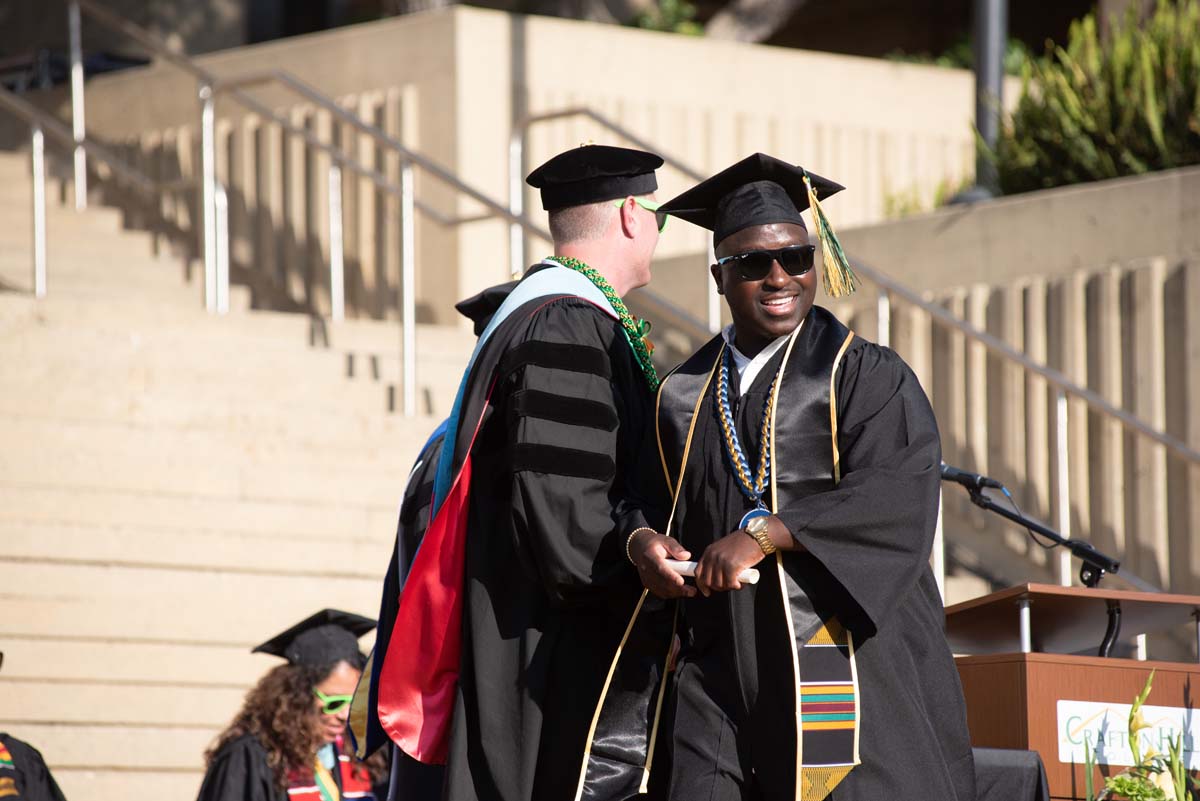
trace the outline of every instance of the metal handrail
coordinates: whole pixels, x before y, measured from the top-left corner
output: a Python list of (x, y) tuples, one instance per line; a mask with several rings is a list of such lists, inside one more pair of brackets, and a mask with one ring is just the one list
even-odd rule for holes
[[(73, 147), (76, 143), (73, 132), (55, 116), (39, 109), (14, 93), (0, 86), (0, 105), (30, 125), (39, 127), (46, 134), (66, 145)], [(124, 179), (146, 192), (158, 192), (173, 187), (167, 184), (161, 184), (130, 165), (125, 163), (107, 148), (91, 140), (85, 140), (82, 145), (87, 154), (99, 160)]]
[[(550, 233), (523, 216), (523, 190), (519, 181), (524, 136), (532, 125), (575, 116), (585, 117), (641, 148), (661, 153), (660, 149), (607, 116), (583, 106), (527, 116), (514, 124), (510, 152), (510, 204), (508, 209), (467, 184), (443, 166), (410, 149), (399, 140), (347, 110), (305, 82), (281, 70), (271, 70), (222, 80), (184, 55), (167, 48), (152, 35), (100, 6), (95, 0), (73, 0), (91, 16), (139, 42), (174, 65), (192, 74), (212, 91), (228, 91), (235, 100), (299, 136), (309, 144), (329, 154), (336, 164), (352, 169), (387, 191), (405, 197), (406, 186), (397, 186), (375, 170), (365, 167), (245, 94), (240, 88), (268, 81), (279, 83), (361, 132), (396, 151), (404, 161), (425, 170), (487, 208), (490, 215), (453, 219), (421, 204), (422, 211), (446, 225), (498, 216), (508, 221), (511, 230), (550, 241)], [(856, 260), (854, 265), (861, 275), (879, 285), (885, 299), (893, 295), (927, 312), (936, 323), (954, 330), (1056, 387), (1061, 394), (1076, 397), (1098, 412), (1121, 422), (1125, 427), (1164, 446), (1194, 464), (1200, 464), (1200, 453), (1174, 437), (1152, 428), (1129, 412), (1117, 408), (1093, 391), (1076, 384), (1060, 372), (1040, 364), (1004, 342), (962, 320), (884, 274)], [(664, 163), (695, 180), (703, 180), (703, 174), (673, 157), (664, 154)], [(679, 318), (697, 334), (705, 331), (704, 323), (679, 309)], [(512, 250), (514, 267), (524, 263), (515, 244)], [(94, 152), (97, 146), (87, 142), (86, 152)], [(650, 293), (666, 304), (674, 305), (655, 293)], [(53, 133), (62, 139), (65, 129)]]
[[(938, 324), (955, 330), (1029, 372), (1036, 374), (1066, 394), (1080, 398), (1096, 411), (1116, 419), (1132, 431), (1165, 446), (1189, 461), (1200, 465), (1200, 453), (1179, 440), (1149, 426), (1132, 414), (1113, 405), (1096, 393), (1071, 381), (1067, 376), (1035, 361), (1026, 354), (950, 313), (940, 306), (925, 300), (920, 295), (884, 273), (852, 258), (856, 272), (879, 286), (885, 297), (894, 295), (930, 314)], [(527, 116), (518, 121), (513, 130), (513, 151), (520, 154), (523, 148), (523, 139), (529, 128), (538, 123), (580, 116), (590, 119), (642, 149), (658, 153), (667, 165), (700, 182), (706, 176), (677, 159), (663, 154), (661, 148), (638, 136), (607, 116), (586, 107), (571, 107), (566, 109)]]
[[(492, 213), (487, 217), (501, 217), (510, 223), (522, 225), (530, 232), (549, 241), (550, 233), (526, 218), (511, 214), (509, 209), (461, 180), (448, 169), (429, 158), (409, 148), (400, 140), (344, 108), (334, 100), (302, 80), (283, 70), (269, 70), (228, 79), (215, 80), (212, 87), (217, 91), (229, 91), (239, 102), (246, 98), (240, 87), (269, 82), (279, 83), (314, 104), (328, 111), (339, 119), (397, 152), (403, 159), (421, 168), (482, 205)], [(461, 220), (449, 220), (454, 224)], [(475, 220), (479, 217), (463, 219)]]
[[(506, 220), (512, 229), (550, 242), (550, 232), (461, 180), (447, 168), (408, 147), (397, 138), (342, 107), (335, 100), (286, 71), (270, 70), (221, 79), (183, 54), (169, 48), (151, 34), (100, 6), (95, 0), (72, 0), (70, 7), (85, 10), (89, 16), (132, 39), (197, 79), (200, 84), (203, 204), (205, 227), (206, 302), (214, 311), (220, 291), (216, 275), (222, 271), (216, 211), (218, 189), (215, 178), (215, 97), (218, 92), (226, 93), (238, 103), (278, 125), (329, 156), (333, 164), (329, 177), (331, 190), (341, 184), (340, 168), (347, 168), (367, 178), (382, 189), (401, 198), (401, 226), (410, 227), (403, 208), (406, 201), (442, 225), (454, 225), (498, 217)], [(267, 81), (277, 83), (397, 153), (402, 161), (402, 173), (399, 185), (299, 127), (248, 95), (243, 89)], [(413, 199), (411, 166), (419, 168), (485, 207), (486, 214), (451, 217)], [(415, 407), (414, 349), (415, 313), (410, 291), (402, 292), (404, 411), (410, 415)], [(340, 318), (340, 243), (331, 240), (331, 296), (334, 320)], [(415, 285), (415, 267), (402, 256), (402, 283), (406, 288)], [(411, 248), (411, 236), (402, 238), (406, 257), (416, 258)], [(700, 323), (685, 313), (680, 322), (702, 329)], [(331, 191), (331, 235), (341, 229), (333, 218), (333, 195)], [(517, 258), (510, 266), (514, 273), (523, 268), (524, 258)], [(589, 114), (600, 123), (615, 126), (613, 122), (593, 112)], [(78, 119), (83, 119), (82, 101), (74, 104)], [(692, 178), (699, 173), (679, 165)], [(624, 134), (639, 142), (629, 131)]]
[[(177, 181), (163, 182), (157, 181), (136, 168), (126, 163), (107, 148), (85, 137), (81, 138), (53, 115), (38, 108), (9, 90), (0, 86), (0, 107), (10, 112), (30, 125), (33, 240), (32, 254), (33, 290), (35, 298), (45, 297), (47, 287), (45, 160), (45, 134), (74, 149), (76, 166), (80, 161), (80, 153), (90, 156), (106, 166), (120, 179), (146, 194), (159, 195), (193, 188), (194, 182)], [(76, 182), (77, 208), (81, 184)], [(86, 196), (86, 185), (82, 190)]]
[[(227, 280), (228, 266), (222, 262), (229, 236), (219, 229), (220, 189), (216, 182), (215, 151), (215, 97), (218, 90), (227, 92), (235, 101), (330, 156), (330, 278), (332, 317), (341, 319), (344, 284), (341, 242), (332, 240), (341, 232), (340, 220), (333, 219), (340, 206), (334, 192), (340, 192), (342, 167), (354, 171), (400, 199), (402, 295), (402, 406), (405, 416), (416, 412), (415, 299), (411, 290), (415, 285), (414, 211), (419, 208), (441, 224), (453, 225), (498, 216), (536, 236), (549, 240), (549, 233), (527, 219), (515, 217), (503, 206), (461, 180), (443, 166), (405, 146), (402, 142), (340, 106), (336, 101), (288, 73), (279, 70), (222, 80), (178, 51), (172, 50), (150, 33), (106, 9), (93, 0), (70, 0), (68, 8), (74, 64), (80, 62), (79, 44), (80, 12), (135, 41), (198, 80), (201, 108), (201, 176), (204, 235), (206, 306), (213, 312), (221, 312), (228, 289), (222, 291), (221, 280)], [(246, 94), (241, 88), (265, 80), (275, 81), (396, 152), (402, 160), (399, 184), (314, 136)], [(485, 207), (490, 214), (452, 218), (414, 199), (413, 166), (421, 168)], [(84, 112), (81, 72), (79, 80), (73, 83), (72, 106), (78, 143)], [(76, 173), (86, 173), (86, 165), (77, 156)]]
[(514, 126), (514, 135), (521, 133), (536, 124), (571, 117), (583, 116), (592, 120), (607, 129), (619, 135), (630, 143), (643, 150), (654, 152), (662, 158), (665, 166), (671, 167), (698, 182), (707, 177), (701, 172), (685, 164), (672, 156), (665, 154), (653, 144), (637, 135), (611, 118), (588, 107), (570, 107), (564, 109), (527, 116), (518, 121)]
[(856, 273), (878, 285), (886, 293), (897, 297), (929, 314), (939, 325), (956, 331), (998, 355), (1018, 365), (1028, 372), (1035, 374), (1068, 395), (1079, 398), (1094, 410), (1117, 420), (1132, 431), (1168, 448), (1187, 461), (1200, 465), (1200, 453), (1183, 442), (1150, 426), (1131, 413), (1115, 406), (1094, 391), (1078, 385), (1062, 373), (1038, 362), (1005, 342), (959, 318), (935, 303), (926, 300), (917, 293), (894, 279), (856, 259), (851, 260)]
[[(1070, 520), (1068, 438), (1068, 396), (1080, 399), (1093, 411), (1116, 420), (1132, 432), (1165, 447), (1193, 464), (1200, 464), (1200, 453), (1183, 442), (1146, 424), (1135, 415), (1115, 406), (1093, 391), (1075, 383), (1062, 373), (1037, 362), (1024, 353), (923, 298), (917, 293), (881, 272), (856, 260), (852, 260), (856, 270), (862, 277), (875, 283), (879, 290), (877, 309), (881, 344), (887, 344), (890, 321), (890, 298), (894, 296), (926, 312), (936, 324), (954, 331), (1023, 369), (1026, 373), (1038, 376), (1056, 389), (1056, 471), (1055, 494), (1059, 501), (1057, 526), (1064, 536), (1069, 536)], [(526, 116), (515, 124), (510, 143), (510, 207), (516, 214), (521, 212), (524, 200), (519, 175), (523, 171), (524, 141), (529, 129), (535, 124), (577, 116), (585, 117), (622, 137), (639, 148), (661, 154), (662, 150), (602, 114), (586, 107), (573, 107), (556, 111)], [(704, 176), (671, 156), (663, 156), (663, 162), (699, 182)], [(1070, 554), (1064, 551), (1059, 557), (1059, 581), (1065, 584), (1071, 584)], [(708, 315), (711, 329), (715, 329), (719, 311), (719, 299), (710, 291)], [(519, 230), (514, 227), (510, 229), (510, 247), (514, 256), (520, 253), (523, 246)]]

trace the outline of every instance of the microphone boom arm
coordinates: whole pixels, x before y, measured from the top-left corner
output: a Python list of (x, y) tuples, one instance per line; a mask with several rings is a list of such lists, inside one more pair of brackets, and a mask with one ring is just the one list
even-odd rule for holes
[(1079, 575), (1082, 583), (1088, 587), (1096, 587), (1105, 573), (1115, 573), (1119, 571), (1120, 562), (1100, 552), (1087, 542), (1063, 537), (1057, 532), (1034, 520), (997, 504), (979, 489), (968, 489), (970, 501), (984, 510), (992, 512), (1049, 539), (1057, 546), (1065, 547), (1082, 562)]

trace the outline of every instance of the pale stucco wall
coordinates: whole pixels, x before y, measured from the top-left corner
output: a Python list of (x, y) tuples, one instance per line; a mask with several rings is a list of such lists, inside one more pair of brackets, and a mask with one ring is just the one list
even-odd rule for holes
[[(222, 77), (270, 67), (285, 69), (327, 93), (357, 103), (370, 91), (401, 92), (407, 141), (498, 201), (507, 202), (508, 144), (515, 117), (577, 105), (593, 107), (700, 172), (711, 173), (758, 149), (805, 165), (852, 188), (829, 206), (841, 226), (879, 222), (888, 196), (915, 190), (930, 199), (938, 185), (958, 182), (972, 170), (972, 77), (967, 72), (694, 38), (578, 22), (459, 8), (340, 29), (201, 57), (198, 62)], [(105, 139), (126, 140), (169, 129), (193, 137), (198, 110), (193, 79), (162, 65), (93, 80), (88, 87), (88, 127)], [(423, 219), (418, 229), (419, 299), (431, 318), (450, 320), (450, 302), (508, 275), (506, 228), (495, 220), (468, 223), (449, 230)], [(577, 119), (541, 125), (529, 137), (525, 168), (582, 141), (620, 142), (620, 137)], [(419, 174), (417, 198), (445, 212), (474, 215), (478, 205)], [(660, 253), (667, 259), (703, 249), (703, 233), (677, 224), (663, 238)], [(668, 168), (662, 172), (660, 197), (682, 190), (691, 180)], [(303, 230), (321, 225), (320, 192), (303, 203)], [(296, 105), (286, 95), (263, 88), (255, 93), (280, 108)], [(220, 103), (217, 115), (232, 124), (242, 113), (228, 101)], [(532, 193), (525, 198), (532, 219), (544, 225), (544, 214)], [(543, 251), (545, 243), (529, 242), (530, 259)], [(320, 115), (310, 117), (300, 115), (323, 131)]]

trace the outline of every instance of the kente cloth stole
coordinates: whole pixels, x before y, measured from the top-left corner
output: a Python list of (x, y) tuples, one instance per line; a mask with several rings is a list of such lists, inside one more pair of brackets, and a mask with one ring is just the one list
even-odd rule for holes
[(20, 793), (15, 784), (15, 765), (12, 756), (4, 743), (0, 741), (0, 798), (20, 798)]
[(320, 795), (321, 801), (340, 801), (341, 795), (340, 791), (330, 771), (323, 765), (318, 757), (315, 761), (314, 766), (314, 781)]
[[(812, 636), (801, 645), (797, 640), (792, 611), (793, 603), (811, 610), (811, 602), (800, 589), (787, 580), (783, 552), (776, 551), (776, 566), (793, 648), (797, 721), (797, 797), (802, 801), (823, 801), (859, 762), (859, 698), (852, 637), (834, 615), (826, 619)], [(772, 468), (778, 467), (775, 451), (775, 440), (778, 402), (790, 356), (800, 330), (796, 330), (789, 342), (772, 386), (764, 416), (769, 430), (769, 455)], [(829, 390), (828, 396), (832, 452), (832, 478), (835, 485), (841, 480), (837, 440), (836, 397), (834, 378), (840, 360), (853, 337), (851, 333), (846, 336), (828, 370)], [(776, 511), (778, 500), (775, 483), (778, 470), (771, 470), (771, 512)]]
[(853, 646), (848, 633), (835, 617), (826, 620), (814, 636), (799, 649), (798, 658), (800, 667), (799, 710), (802, 763), (799, 796), (802, 801), (822, 801), (858, 762), (857, 755), (858, 725), (858, 693), (854, 665)]

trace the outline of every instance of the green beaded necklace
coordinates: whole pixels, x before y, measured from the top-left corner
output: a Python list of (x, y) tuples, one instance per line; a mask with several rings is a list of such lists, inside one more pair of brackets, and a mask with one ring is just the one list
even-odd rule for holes
[(652, 347), (648, 343), (647, 336), (650, 330), (650, 323), (646, 320), (636, 320), (629, 311), (623, 301), (604, 277), (598, 271), (579, 260), (570, 257), (554, 256), (547, 260), (576, 271), (588, 278), (604, 295), (618, 316), (627, 340), (632, 348), (636, 359), (652, 391), (658, 391), (659, 379), (650, 357)]

